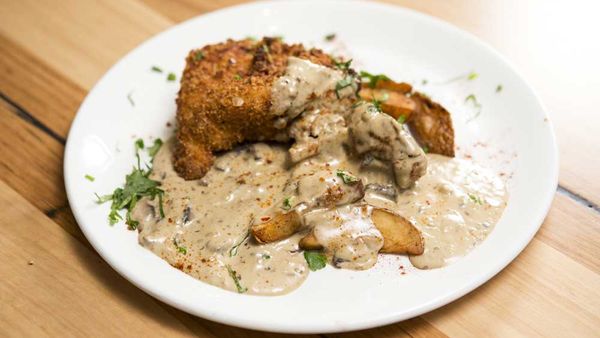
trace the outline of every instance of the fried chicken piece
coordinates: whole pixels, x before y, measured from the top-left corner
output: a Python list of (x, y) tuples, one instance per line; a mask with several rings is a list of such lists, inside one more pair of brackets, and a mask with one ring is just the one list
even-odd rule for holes
[(306, 50), (301, 44), (287, 45), (279, 39), (265, 38), (258, 42), (249, 39), (238, 41), (230, 40), (191, 51), (187, 57), (177, 101), (177, 119), (178, 125), (174, 164), (176, 170), (184, 179), (198, 179), (205, 175), (215, 160), (212, 152), (229, 150), (239, 143), (246, 141), (287, 141), (289, 137), (286, 131), (276, 128), (275, 122), (278, 117), (271, 113), (271, 92), (274, 81), (285, 73), (288, 58), (292, 56), (304, 59), (323, 66), (332, 67), (333, 63), (330, 56), (317, 49)]

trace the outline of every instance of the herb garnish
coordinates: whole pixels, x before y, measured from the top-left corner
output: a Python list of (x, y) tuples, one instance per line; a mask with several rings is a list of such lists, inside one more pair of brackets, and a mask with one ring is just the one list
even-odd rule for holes
[(155, 156), (158, 152), (163, 144), (163, 141), (159, 138), (158, 138), (154, 140), (154, 144), (150, 147), (147, 150), (149, 155), (152, 159), (153, 160)]
[(132, 105), (130, 106), (135, 106), (135, 103), (132, 96), (133, 95), (133, 91), (132, 91), (127, 94), (127, 98), (129, 102)]
[(186, 253), (187, 255), (187, 251), (186, 247), (180, 246), (176, 238), (174, 238), (173, 241), (173, 243), (177, 249), (178, 252), (185, 255)]
[(422, 149), (425, 154), (429, 153), (429, 147), (426, 145), (425, 144), (422, 148)]
[[(121, 209), (127, 209), (125, 221), (129, 228), (133, 230), (137, 228), (138, 222), (131, 218), (131, 212), (135, 206), (138, 200), (144, 197), (149, 197), (152, 201), (158, 196), (160, 217), (164, 219), (163, 202), (164, 191), (159, 188), (160, 182), (148, 178), (152, 171), (151, 167), (147, 166), (148, 170), (143, 170), (141, 167), (139, 151), (145, 147), (142, 138), (135, 141), (135, 149), (137, 161), (137, 169), (135, 166), (131, 173), (126, 176), (126, 181), (124, 187), (116, 188), (112, 194), (108, 195), (100, 196), (96, 193), (97, 203), (101, 204), (111, 200), (111, 210), (108, 217), (110, 225), (113, 225), (123, 218), (119, 212)], [(156, 140), (153, 148), (159, 148)]]
[(204, 57), (204, 55), (202, 51), (200, 49), (198, 52), (197, 50), (195, 54), (194, 55), (194, 59), (195, 61), (199, 61), (203, 59)]
[(162, 69), (157, 66), (152, 66), (151, 70), (158, 73), (162, 73), (163, 71)]
[(349, 87), (353, 86), (354, 82), (354, 77), (352, 76), (348, 76), (343, 79), (339, 81), (336, 83), (335, 92), (338, 99), (340, 99), (341, 98), (340, 91), (348, 87)]
[(373, 99), (372, 102), (372, 104), (374, 107), (378, 112), (382, 112), (381, 105), (381, 101), (377, 99)]
[(95, 178), (92, 176), (88, 174), (87, 174), (84, 176), (88, 181), (93, 182), (95, 181)]
[(397, 122), (400, 124), (404, 124), (406, 120), (406, 116), (402, 115), (401, 115), (397, 118)]
[(356, 183), (360, 181), (360, 180), (358, 177), (354, 176), (348, 172), (344, 170), (339, 169), (336, 171), (336, 175), (341, 178), (344, 183), (347, 184), (351, 185)]
[(470, 81), (475, 79), (480, 75), (476, 74), (478, 73), (472, 72), (468, 74), (467, 79), (468, 80)]
[(253, 41), (257, 41), (257, 38), (254, 36), (247, 36), (246, 39)]
[(482, 106), (478, 101), (474, 94), (469, 94), (465, 99), (465, 103), (472, 102), (473, 106), (477, 109), (477, 111), (472, 117), (467, 120), (467, 122), (469, 122), (473, 120), (479, 116), (481, 112), (482, 108)]
[(237, 289), (238, 293), (243, 293), (247, 291), (247, 288), (243, 287), (240, 282), (239, 280), (240, 278), (235, 270), (232, 269), (230, 265), (226, 265), (227, 270), (231, 278), (232, 278)]
[(326, 41), (332, 41), (336, 38), (336, 34), (334, 33), (333, 33), (326, 35), (325, 38)]
[(167, 81), (175, 81), (176, 79), (176, 74), (171, 72), (172, 73), (169, 73), (167, 77)]
[(239, 246), (245, 242), (249, 237), (250, 233), (248, 231), (245, 236), (236, 244), (229, 250), (229, 256), (232, 257), (236, 255), (237, 255), (238, 250)]
[(426, 85), (428, 82), (428, 80), (427, 79), (423, 79), (421, 82), (422, 85)]
[(310, 270), (312, 271), (316, 271), (325, 268), (327, 261), (327, 259), (325, 255), (319, 252), (313, 251), (304, 251), (304, 256)]
[(271, 256), (267, 254), (263, 254), (262, 257), (262, 258), (267, 259), (271, 259)]
[(234, 77), (235, 80), (241, 80), (242, 78), (240, 74), (235, 74)]
[(291, 204), (293, 197), (294, 196), (289, 196), (284, 199), (282, 208), (286, 210), (288, 210), (292, 208), (292, 204)]
[(477, 204), (483, 205), (483, 201), (482, 200), (479, 196), (469, 193), (468, 196), (470, 199), (472, 201)]
[(496, 93), (498, 93), (502, 91), (503, 90), (503, 86), (500, 84), (498, 84), (496, 88)]
[(365, 71), (361, 71), (359, 75), (361, 79), (361, 80), (365, 79), (369, 81), (363, 81), (363, 83), (367, 83), (368, 84), (370, 88), (375, 88), (378, 81), (384, 80), (385, 81), (390, 81), (389, 77), (383, 74), (371, 74)]
[(336, 67), (341, 70), (343, 71), (347, 71), (350, 67), (351, 64), (353, 60), (351, 59), (347, 61), (343, 61), (341, 58), (339, 61), (335, 59), (332, 59), (333, 62), (335, 66)]

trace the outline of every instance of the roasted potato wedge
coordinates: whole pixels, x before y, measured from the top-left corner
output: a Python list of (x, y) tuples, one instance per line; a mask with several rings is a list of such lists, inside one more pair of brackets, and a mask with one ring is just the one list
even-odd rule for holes
[(423, 94), (416, 92), (410, 96), (417, 106), (415, 113), (411, 115), (407, 121), (410, 129), (418, 142), (431, 153), (441, 154), (450, 157), (454, 157), (455, 153), (454, 148), (454, 132), (451, 119), (450, 114), (444, 107), (432, 101), (430, 98)]
[(421, 255), (424, 251), (424, 240), (420, 231), (409, 221), (403, 217), (388, 210), (377, 208), (372, 211), (371, 218), (374, 224), (381, 233), (384, 239), (384, 244), (380, 251), (382, 253)]
[(294, 210), (286, 213), (279, 213), (269, 220), (263, 223), (253, 225), (251, 228), (251, 233), (258, 243), (268, 243), (284, 239), (294, 234), (301, 225), (301, 217), (299, 213)]
[(308, 234), (299, 241), (299, 247), (304, 250), (319, 250), (323, 249), (323, 247), (317, 240), (316, 236), (315, 236), (313, 231), (311, 230)]
[(454, 132), (450, 114), (444, 107), (434, 102), (428, 97), (421, 93), (412, 91), (412, 87), (408, 84), (404, 83), (398, 83), (387, 80), (379, 80), (373, 88), (367, 85), (363, 86), (359, 93), (360, 97), (365, 100), (371, 100), (376, 99), (381, 102), (381, 108), (383, 112), (397, 119), (402, 115), (417, 141), (426, 151), (451, 157), (455, 156), (454, 145)]

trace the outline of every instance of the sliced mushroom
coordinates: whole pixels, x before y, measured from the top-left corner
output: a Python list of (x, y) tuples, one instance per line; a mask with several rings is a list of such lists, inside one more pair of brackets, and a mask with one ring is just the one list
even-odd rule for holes
[(372, 211), (371, 218), (374, 224), (381, 233), (384, 239), (384, 244), (379, 252), (383, 253), (421, 255), (424, 251), (424, 240), (420, 231), (409, 221), (403, 217), (388, 210), (377, 208)]
[(318, 241), (315, 235), (313, 230), (311, 230), (308, 234), (299, 241), (299, 245), (301, 249), (306, 250), (319, 250), (323, 249), (323, 247)]

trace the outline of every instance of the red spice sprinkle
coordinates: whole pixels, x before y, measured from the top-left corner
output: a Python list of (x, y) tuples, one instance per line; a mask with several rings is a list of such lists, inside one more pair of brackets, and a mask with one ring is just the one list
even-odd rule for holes
[(261, 217), (261, 221), (268, 221), (270, 218), (271, 217)]
[(167, 127), (171, 127), (173, 125), (169, 122), (167, 122), (166, 125)]

